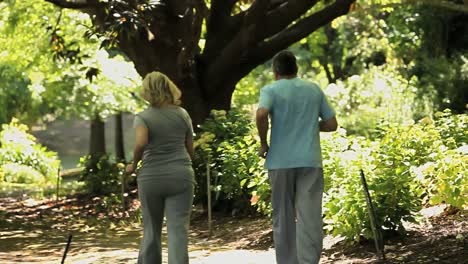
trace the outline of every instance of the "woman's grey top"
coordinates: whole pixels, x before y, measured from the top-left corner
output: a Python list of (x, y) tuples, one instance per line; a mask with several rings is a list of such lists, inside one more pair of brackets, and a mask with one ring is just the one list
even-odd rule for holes
[(189, 115), (186, 110), (180, 107), (173, 106), (160, 108), (150, 107), (136, 115), (134, 121), (134, 127), (145, 126), (148, 130), (149, 141), (144, 150), (142, 161), (142, 166), (138, 173), (138, 181), (153, 179), (181, 179), (194, 181), (194, 176), (191, 159), (186, 149), (185, 143), (187, 137), (193, 137), (193, 132), (192, 123)]

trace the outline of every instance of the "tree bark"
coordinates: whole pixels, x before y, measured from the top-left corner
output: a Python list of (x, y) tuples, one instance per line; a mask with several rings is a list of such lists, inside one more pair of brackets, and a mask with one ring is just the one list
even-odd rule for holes
[(105, 154), (106, 153), (105, 136), (105, 124), (100, 117), (96, 114), (94, 119), (91, 120), (90, 141), (89, 151), (89, 155), (92, 157), (99, 157)]
[[(337, 0), (326, 3), (322, 9), (314, 13), (307, 12), (321, 1), (315, 0), (253, 0), (246, 10), (236, 11), (235, 7), (241, 0), (211, 0), (209, 8), (204, 0), (161, 0), (153, 7), (147, 8), (135, 1), (114, 1), (104, 2), (96, 0), (45, 0), (58, 6), (77, 9), (90, 14), (97, 32), (112, 32), (111, 36), (116, 36), (117, 44), (121, 51), (131, 60), (142, 77), (152, 71), (159, 71), (164, 73), (176, 83), (183, 93), (183, 105), (189, 112), (195, 125), (203, 121), (212, 109), (229, 109), (233, 92), (237, 83), (258, 65), (267, 61), (276, 53), (288, 47), (334, 19), (347, 13), (355, 0)], [(204, 20), (206, 24), (206, 35), (203, 50), (199, 46)], [(125, 14), (135, 14), (140, 20), (140, 24), (129, 24), (133, 17), (124, 18)], [(125, 30), (113, 31), (112, 24), (119, 25), (125, 24)], [(116, 5), (123, 5), (118, 8), (112, 8)], [(122, 12), (122, 8), (129, 12)]]
[(125, 155), (124, 144), (123, 123), (123, 117), (122, 112), (120, 112), (115, 115), (115, 149), (116, 161), (119, 162), (125, 162)]

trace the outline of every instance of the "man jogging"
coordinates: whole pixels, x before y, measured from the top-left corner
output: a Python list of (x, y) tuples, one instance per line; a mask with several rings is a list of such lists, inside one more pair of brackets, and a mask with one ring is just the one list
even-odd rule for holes
[[(273, 223), (273, 230), (277, 264), (306, 264), (319, 263), (322, 246), (322, 216), (321, 209), (324, 184), (321, 153), (319, 131), (335, 131), (337, 127), (337, 122), (334, 111), (327, 100), (323, 92), (317, 84), (302, 80), (297, 77), (298, 68), (294, 54), (288, 51), (281, 51), (273, 59), (273, 70), (275, 77), (275, 82), (262, 88), (256, 118), (257, 127), (261, 141), (261, 148), (258, 155), (266, 158), (265, 166), (268, 170), (269, 179), (272, 191)], [(269, 127), (269, 117), (271, 117), (271, 125), (270, 146), (267, 141), (267, 134)]]

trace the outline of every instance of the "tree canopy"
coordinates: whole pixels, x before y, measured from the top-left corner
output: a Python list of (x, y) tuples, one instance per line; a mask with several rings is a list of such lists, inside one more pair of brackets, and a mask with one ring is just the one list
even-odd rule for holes
[(259, 0), (255, 1), (219, 0), (206, 1), (196, 0), (164, 1), (100, 1), (94, 0), (80, 1), (46, 0), (60, 7), (79, 10), (90, 15), (93, 25), (92, 32), (103, 37), (102, 45), (107, 48), (117, 48), (127, 56), (134, 63), (137, 70), (142, 76), (151, 71), (156, 70), (164, 72), (176, 82), (184, 93), (183, 99), (184, 105), (192, 115), (195, 123), (199, 123), (208, 113), (210, 109), (229, 109), (235, 84), (257, 66), (272, 57), (278, 51), (286, 48), (337, 17), (347, 13), (354, 0), (321, 1), (311, 1)]

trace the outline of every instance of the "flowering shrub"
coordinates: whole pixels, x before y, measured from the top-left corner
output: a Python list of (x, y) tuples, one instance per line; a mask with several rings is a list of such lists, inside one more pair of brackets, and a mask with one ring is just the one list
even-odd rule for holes
[(44, 147), (36, 142), (36, 138), (30, 134), (27, 133), (28, 129), (25, 125), (21, 124), (14, 118), (11, 123), (2, 125), (2, 130), (0, 133), (0, 180), (6, 181), (12, 183), (40, 183), (55, 182), (59, 163), (56, 153), (49, 151)]

